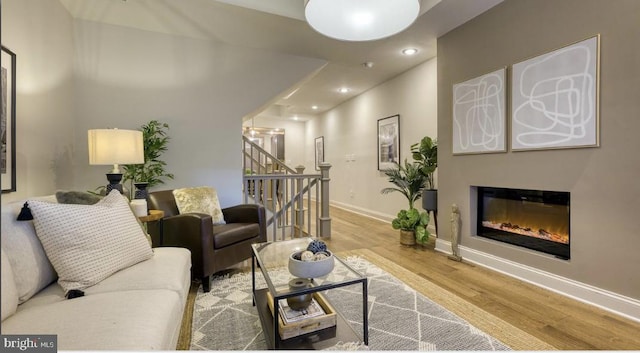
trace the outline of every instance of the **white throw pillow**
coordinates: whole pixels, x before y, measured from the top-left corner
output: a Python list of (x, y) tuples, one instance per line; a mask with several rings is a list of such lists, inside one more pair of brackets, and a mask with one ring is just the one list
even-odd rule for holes
[(150, 258), (154, 254), (127, 201), (118, 191), (115, 190), (94, 205), (54, 204), (37, 201), (29, 201), (34, 219), (35, 229), (49, 259), (58, 274), (58, 282), (66, 292), (73, 289), (83, 289), (96, 284), (116, 272)]
[[(56, 281), (57, 275), (52, 265), (47, 257), (40, 241), (36, 234), (33, 221), (16, 221), (22, 207), (27, 199), (2, 205), (1, 228), (1, 246), (7, 256), (13, 270), (15, 283), (19, 294), (19, 304), (23, 303), (45, 287)], [(56, 199), (54, 195), (36, 198), (40, 201), (56, 203)]]
[(15, 313), (18, 305), (18, 293), (12, 269), (4, 250), (0, 250), (1, 254), (0, 253), (1, 285), (1, 308), (0, 306), (1, 321)]
[(211, 215), (213, 224), (225, 224), (225, 222), (220, 204), (217, 195), (217, 191), (211, 187), (193, 187), (191, 188), (184, 188), (172, 190), (180, 214), (191, 213), (202, 213)]

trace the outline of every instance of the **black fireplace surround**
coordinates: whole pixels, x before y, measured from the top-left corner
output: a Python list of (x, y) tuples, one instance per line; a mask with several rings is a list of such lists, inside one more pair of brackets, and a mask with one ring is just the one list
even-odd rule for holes
[(477, 187), (477, 235), (483, 237), (519, 246), (553, 255), (562, 259), (570, 260), (570, 192), (565, 192), (485, 187)]

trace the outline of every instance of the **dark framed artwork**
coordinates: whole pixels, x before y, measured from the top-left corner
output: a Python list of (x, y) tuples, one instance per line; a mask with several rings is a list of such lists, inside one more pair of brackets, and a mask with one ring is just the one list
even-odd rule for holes
[(378, 120), (378, 142), (377, 146), (378, 152), (378, 170), (383, 170), (393, 168), (395, 168), (396, 164), (400, 162), (400, 128), (399, 123), (400, 115), (396, 115)]
[(316, 171), (321, 169), (319, 167), (320, 163), (324, 162), (324, 138), (325, 137), (321, 136), (315, 139), (315, 167)]
[(0, 164), (2, 193), (12, 192), (16, 191), (16, 91), (16, 54), (2, 45), (1, 50), (1, 93), (2, 101), (0, 122), (1, 138), (1, 147)]

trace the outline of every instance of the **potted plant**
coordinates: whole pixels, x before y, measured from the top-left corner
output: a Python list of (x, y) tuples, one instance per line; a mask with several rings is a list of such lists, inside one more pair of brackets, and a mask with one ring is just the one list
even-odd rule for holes
[(164, 178), (174, 179), (174, 175), (165, 171), (166, 163), (159, 159), (162, 154), (167, 151), (167, 146), (170, 138), (167, 135), (167, 130), (170, 126), (166, 123), (161, 123), (156, 120), (151, 120), (148, 124), (142, 125), (144, 153), (144, 164), (132, 165), (123, 165), (123, 181), (129, 181), (134, 184), (140, 193), (136, 198), (146, 198), (146, 189), (164, 183)]
[(399, 192), (405, 196), (409, 204), (408, 210), (401, 210), (392, 222), (393, 229), (400, 229), (400, 242), (404, 245), (413, 245), (417, 242), (423, 244), (427, 241), (430, 234), (426, 228), (429, 222), (429, 215), (425, 212), (420, 213), (414, 206), (415, 201), (421, 197), (421, 192), (426, 182), (426, 177), (420, 169), (418, 163), (409, 163), (405, 158), (404, 165), (396, 164), (397, 168), (387, 169), (383, 171), (390, 181), (395, 187), (382, 188), (381, 193), (386, 194), (393, 192)]
[(434, 173), (437, 167), (437, 141), (428, 136), (424, 136), (420, 142), (411, 145), (411, 151), (413, 160), (417, 163), (420, 171), (426, 178), (424, 187), (422, 191), (422, 206), (425, 210), (437, 212), (437, 191), (435, 188), (434, 177)]
[(424, 244), (429, 239), (430, 233), (427, 229), (430, 220), (427, 212), (420, 212), (415, 208), (410, 208), (412, 209), (399, 211), (396, 218), (392, 222), (393, 229), (400, 229), (400, 243), (404, 245), (413, 245), (417, 243)]

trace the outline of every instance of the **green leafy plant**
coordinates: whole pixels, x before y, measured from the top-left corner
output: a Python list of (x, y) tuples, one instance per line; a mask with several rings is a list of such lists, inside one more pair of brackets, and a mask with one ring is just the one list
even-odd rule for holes
[(165, 171), (166, 163), (160, 159), (161, 155), (168, 150), (167, 146), (170, 138), (166, 133), (170, 126), (166, 123), (161, 123), (156, 120), (152, 120), (148, 123), (140, 127), (143, 133), (144, 157), (144, 164), (122, 166), (124, 171), (123, 174), (123, 181), (140, 182), (144, 182), (148, 183), (148, 188), (159, 185), (164, 183), (164, 178), (173, 179), (174, 175)]
[(413, 231), (415, 234), (416, 242), (423, 244), (428, 241), (430, 234), (427, 228), (430, 218), (427, 212), (420, 212), (414, 208), (410, 208), (412, 209), (399, 211), (396, 218), (392, 222), (393, 229), (398, 229), (406, 231)]
[(410, 163), (405, 158), (404, 165), (396, 163), (396, 168), (392, 168), (383, 170), (383, 173), (388, 177), (388, 181), (395, 185), (395, 187), (382, 188), (381, 193), (386, 194), (393, 192), (400, 192), (405, 196), (409, 203), (409, 209), (414, 209), (413, 203), (421, 197), (421, 192), (426, 182), (426, 175), (423, 174), (418, 163)]
[(437, 141), (428, 136), (424, 136), (420, 142), (411, 145), (411, 151), (413, 160), (418, 164), (418, 167), (423, 175), (425, 175), (426, 179), (424, 187), (427, 189), (435, 189), (434, 178), (434, 173), (437, 167)]
[(413, 231), (417, 242), (423, 244), (428, 240), (430, 233), (427, 229), (430, 219), (428, 212), (420, 212), (413, 206), (416, 200), (420, 199), (422, 191), (427, 181), (427, 175), (422, 172), (420, 163), (416, 162), (409, 162), (405, 159), (403, 164), (396, 163), (396, 168), (387, 169), (382, 172), (388, 177), (388, 181), (395, 185), (395, 187), (382, 188), (381, 193), (386, 194), (393, 192), (399, 192), (405, 196), (409, 204), (408, 210), (401, 210), (392, 222), (392, 228), (408, 231)]

